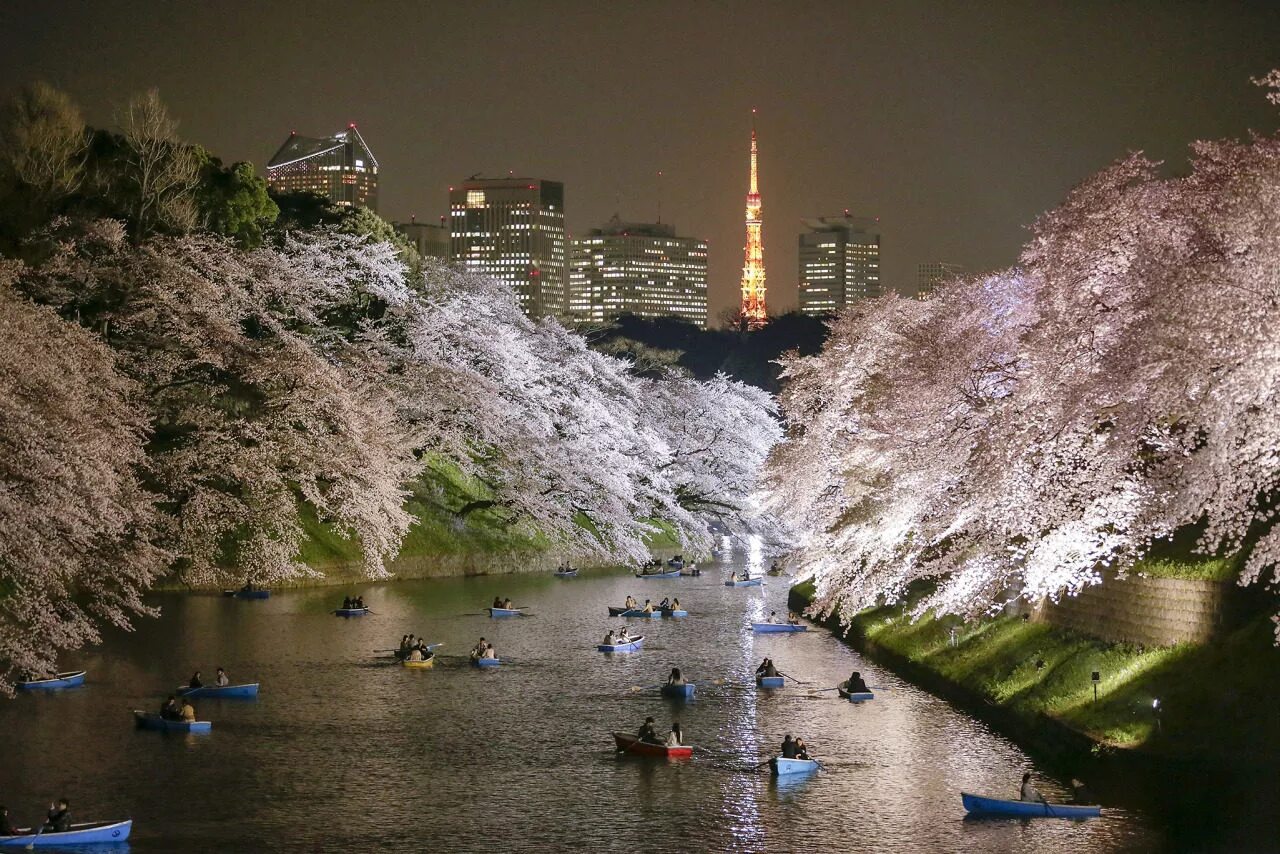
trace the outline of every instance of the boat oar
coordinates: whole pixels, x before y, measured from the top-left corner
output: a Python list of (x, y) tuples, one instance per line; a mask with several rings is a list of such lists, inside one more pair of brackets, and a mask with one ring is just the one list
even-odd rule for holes
[(801, 685), (810, 685), (813, 683), (798, 680), (791, 676), (780, 671), (778, 671), (778, 674), (797, 683)]
[(35, 846), (35, 841), (43, 832), (45, 828), (45, 824), (42, 824), (36, 834), (32, 838), (32, 840), (25, 845), (25, 850), (33, 850)]
[(836, 686), (832, 687), (819, 689), (815, 689), (810, 693), (820, 693), (840, 690), (840, 686)]

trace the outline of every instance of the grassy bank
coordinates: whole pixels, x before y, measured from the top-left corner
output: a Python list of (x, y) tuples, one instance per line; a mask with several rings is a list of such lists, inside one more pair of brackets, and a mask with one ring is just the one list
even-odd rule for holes
[[(971, 707), (987, 711), (1019, 731), (1014, 738), (1042, 736), (1056, 750), (1092, 747), (1094, 751), (1127, 751), (1155, 756), (1260, 763), (1280, 759), (1280, 711), (1268, 697), (1280, 678), (1280, 652), (1272, 644), (1272, 622), (1264, 615), (1253, 618), (1211, 644), (1156, 647), (1109, 643), (1016, 616), (964, 621), (954, 617), (925, 617), (912, 623), (900, 607), (883, 607), (860, 612), (852, 619), (848, 639), (857, 647), (932, 690), (940, 689)], [(793, 587), (793, 604), (806, 606), (813, 592), (811, 584)], [(1099, 672), (1098, 699), (1094, 701), (1091, 673)]]

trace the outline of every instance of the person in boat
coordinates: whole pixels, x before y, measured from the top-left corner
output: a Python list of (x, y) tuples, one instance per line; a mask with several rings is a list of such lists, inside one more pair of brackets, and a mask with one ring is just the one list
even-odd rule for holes
[(811, 758), (808, 753), (806, 744), (802, 738), (797, 737), (795, 740), (796, 750), (796, 759), (807, 760)]
[(1026, 802), (1031, 802), (1046, 803), (1044, 796), (1031, 784), (1031, 774), (1028, 772), (1023, 774), (1019, 800)]
[(676, 667), (672, 669), (666, 684), (674, 686), (682, 686), (686, 685), (686, 680), (683, 676), (680, 668)]
[(798, 758), (798, 750), (797, 743), (789, 732), (785, 737), (781, 747), (781, 754), (783, 758), (790, 759)]
[(424, 655), (420, 646), (414, 646), (409, 652), (406, 660), (410, 662), (422, 662), (424, 659)]
[(343, 609), (349, 609), (353, 607), (351, 597), (348, 596), (344, 598), (342, 606)]
[(483, 657), (488, 647), (488, 641), (482, 636), (479, 641), (472, 651), (473, 657), (478, 658)]
[(799, 617), (794, 611), (789, 611), (787, 621), (789, 625), (799, 625)]
[(733, 571), (730, 576), (730, 581), (735, 582), (739, 580), (737, 572)]
[(203, 687), (203, 684), (201, 680), (201, 672), (196, 670), (189, 681), (188, 689), (197, 689)]
[(183, 699), (181, 705), (180, 719), (185, 722), (191, 723), (196, 721), (196, 714), (194, 708), (188, 699)]
[(46, 832), (58, 833), (67, 832), (71, 825), (71, 818), (69, 810), (69, 801), (65, 798), (59, 798), (49, 809), (46, 821), (42, 829)]
[(653, 744), (663, 744), (663, 740), (658, 737), (656, 733), (654, 718), (650, 716), (646, 718), (644, 723), (638, 732), (638, 738), (641, 742)]
[(181, 710), (175, 695), (171, 694), (162, 705), (159, 713), (161, 718), (165, 720), (176, 720), (181, 718)]
[(503, 607), (502, 599), (496, 595), (491, 607), (497, 609), (502, 609)]
[(667, 736), (665, 743), (667, 747), (677, 747), (683, 745), (681, 728), (679, 722), (673, 722), (670, 731)]
[(628, 595), (624, 603), (624, 606), (628, 611), (637, 607), (637, 602), (633, 596)]
[(846, 692), (851, 694), (862, 693), (870, 693), (870, 690), (858, 671), (853, 671), (845, 686)]
[(611, 628), (607, 633), (603, 641), (603, 645), (611, 646), (616, 644), (615, 636), (614, 632)]
[(10, 836), (19, 835), (18, 829), (11, 824), (7, 808), (0, 804), (0, 836)]
[(771, 658), (766, 657), (757, 669), (756, 674), (757, 678), (766, 677), (777, 677), (779, 674)]
[(768, 624), (774, 624), (778, 623), (776, 611), (771, 611), (767, 620)]
[(409, 635), (405, 634), (402, 638), (399, 644), (399, 652), (403, 654), (407, 652), (410, 646), (409, 641)]
[(652, 614), (654, 610), (653, 606), (650, 599), (646, 599), (642, 612), (646, 614)]
[(480, 657), (481, 659), (492, 660), (497, 658), (494, 646), (490, 643), (486, 642), (484, 650)]
[(358, 596), (355, 600), (354, 606), (358, 609), (362, 609), (366, 607), (362, 596)]
[(660, 610), (671, 610), (671, 603), (669, 598), (664, 597), (664, 598), (657, 608)]
[(228, 675), (223, 667), (217, 667), (215, 682), (218, 687), (225, 687), (231, 684)]
[(624, 626), (619, 629), (616, 643), (621, 644), (630, 643), (632, 639), (629, 633), (628, 627)]
[(507, 610), (514, 610), (513, 601), (509, 597), (504, 600), (502, 607)]

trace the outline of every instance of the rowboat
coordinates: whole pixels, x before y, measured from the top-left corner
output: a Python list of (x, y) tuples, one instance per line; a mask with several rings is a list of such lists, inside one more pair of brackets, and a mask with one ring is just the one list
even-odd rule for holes
[(756, 679), (757, 686), (761, 688), (780, 688), (784, 687), (785, 681), (784, 676), (757, 676)]
[(487, 609), (493, 618), (504, 617), (512, 617), (521, 616), (523, 608), (497, 608), (491, 607)]
[(687, 610), (681, 609), (669, 609), (660, 609), (660, 613), (665, 617), (681, 618), (689, 616)]
[(39, 833), (34, 828), (18, 828), (21, 835), (7, 836), (0, 836), (0, 847), (19, 847), (99, 844), (107, 844), (123, 842), (129, 838), (132, 823), (131, 818), (123, 821), (72, 823), (68, 831)]
[(241, 589), (239, 590), (224, 590), (222, 594), (226, 597), (231, 597), (243, 599), (266, 599), (270, 597), (270, 590), (247, 590)]
[(342, 617), (356, 617), (365, 615), (369, 613), (369, 610), (366, 606), (361, 608), (342, 608), (333, 610), (334, 615)]
[(691, 699), (694, 695), (695, 687), (694, 683), (686, 683), (682, 685), (663, 684), (660, 688), (661, 694), (668, 697), (684, 699)]
[(579, 571), (577, 568), (565, 571), (554, 571), (554, 576), (562, 578), (577, 577)]
[(404, 667), (414, 669), (427, 669), (433, 667), (435, 660), (435, 656), (433, 655), (419, 661), (412, 661), (408, 659), (402, 659), (400, 663)]
[(653, 744), (640, 741), (637, 736), (623, 732), (613, 733), (618, 752), (648, 756), (671, 758), (688, 758), (692, 756), (693, 746), (684, 745), (673, 747), (668, 747), (663, 744)]
[(657, 618), (662, 616), (662, 612), (656, 609), (651, 612), (646, 612), (641, 608), (621, 608), (612, 606), (608, 608), (610, 616), (634, 617), (639, 618)]
[(807, 626), (801, 624), (759, 623), (754, 622), (750, 625), (755, 633), (786, 633), (803, 632), (807, 631)]
[(731, 579), (724, 582), (724, 586), (732, 587), (761, 586), (763, 583), (763, 577), (759, 576), (749, 578), (745, 580), (735, 580)]
[(471, 665), (480, 668), (486, 668), (497, 667), (501, 664), (500, 659), (496, 658), (485, 658), (471, 657)]
[(644, 636), (638, 636), (625, 643), (605, 644), (600, 644), (596, 647), (599, 651), (609, 653), (630, 652), (639, 650), (644, 640)]
[(962, 792), (962, 801), (966, 811), (975, 815), (1032, 817), (1071, 818), (1099, 817), (1101, 813), (1100, 805), (1088, 805), (1049, 804), (1041, 802), (1026, 802), (1018, 800), (995, 799)]
[(779, 756), (770, 760), (771, 773), (775, 776), (786, 776), (813, 772), (819, 767), (819, 763), (812, 759), (792, 759)]
[(199, 732), (210, 732), (212, 723), (208, 721), (196, 721), (170, 720), (163, 718), (158, 714), (144, 712), (140, 710), (133, 710), (136, 726), (143, 729), (170, 731)]
[(659, 579), (676, 578), (680, 577), (681, 573), (679, 569), (661, 572), (635, 573), (635, 577), (643, 579)]
[(86, 670), (60, 673), (55, 677), (17, 682), (16, 687), (20, 690), (56, 690), (65, 688), (81, 686), (85, 682)]
[(176, 690), (177, 695), (189, 698), (253, 698), (257, 696), (260, 683), (245, 683), (247, 684), (221, 686), (215, 685), (205, 685), (194, 689), (187, 686), (179, 686)]
[(856, 703), (864, 702), (874, 699), (874, 694), (871, 692), (857, 692), (851, 693), (846, 690), (847, 681), (837, 686), (837, 690), (840, 697)]

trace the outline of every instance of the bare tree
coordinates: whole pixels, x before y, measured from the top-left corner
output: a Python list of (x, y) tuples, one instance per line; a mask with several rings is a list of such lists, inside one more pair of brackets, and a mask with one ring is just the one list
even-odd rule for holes
[(84, 180), (88, 136), (79, 110), (67, 95), (41, 81), (22, 89), (6, 107), (0, 122), (0, 176), (9, 192), (5, 204), (10, 216), (17, 214), (26, 228), (37, 225), (46, 218), (57, 203), (78, 190)]
[(170, 116), (155, 88), (132, 98), (118, 119), (127, 149), (125, 182), (132, 194), (132, 216), (136, 235), (146, 235), (158, 229), (188, 231), (195, 227), (198, 218), (194, 192), (199, 177), (200, 159), (197, 150), (178, 139), (178, 122)]

